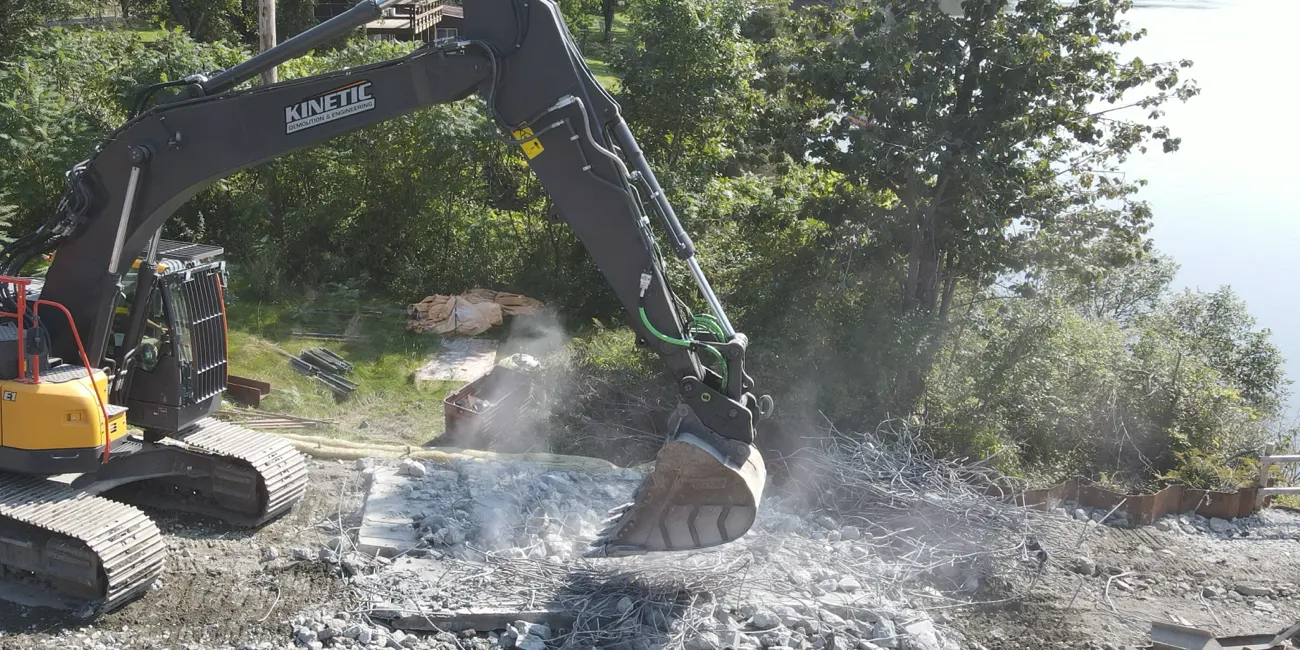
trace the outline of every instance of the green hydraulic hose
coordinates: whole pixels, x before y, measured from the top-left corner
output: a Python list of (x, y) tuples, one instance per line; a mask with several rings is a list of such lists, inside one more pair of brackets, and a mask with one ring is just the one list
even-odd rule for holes
[[(650, 322), (644, 307), (640, 307), (639, 314), (643, 323), (649, 332), (659, 339), (667, 343), (683, 347), (691, 347), (693, 342), (671, 337), (657, 330)], [(708, 345), (699, 345), (704, 349), (709, 351), (718, 365), (723, 384), (726, 386), (729, 372), (725, 358), (717, 349)], [(720, 326), (717, 333), (721, 333)]]
[(654, 336), (667, 343), (683, 347), (691, 347), (691, 342), (685, 340), (673, 338), (658, 331), (649, 321), (648, 316), (644, 307), (639, 307), (639, 314), (645, 326)]

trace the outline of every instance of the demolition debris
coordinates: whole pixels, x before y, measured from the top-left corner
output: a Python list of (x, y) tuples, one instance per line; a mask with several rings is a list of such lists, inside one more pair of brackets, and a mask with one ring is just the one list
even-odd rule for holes
[(889, 441), (830, 442), (802, 459), (812, 471), (765, 500), (757, 526), (739, 542), (708, 552), (590, 561), (580, 557), (600, 527), (606, 510), (629, 500), (643, 476), (635, 471), (548, 470), (525, 463), (465, 461), (439, 464), (407, 460), (396, 466), (357, 461), (370, 486), (358, 543), (340, 538), (339, 559), (360, 612), (397, 630), (448, 633), (475, 629), (482, 647), (756, 648), (778, 647), (957, 649), (960, 636), (931, 615), (930, 608), (980, 602), (986, 586), (997, 583), (997, 594), (1029, 585), (1043, 562), (1034, 550), (1045, 546), (1032, 527), (1044, 514), (989, 499), (971, 470), (924, 455), (914, 439), (901, 435)]

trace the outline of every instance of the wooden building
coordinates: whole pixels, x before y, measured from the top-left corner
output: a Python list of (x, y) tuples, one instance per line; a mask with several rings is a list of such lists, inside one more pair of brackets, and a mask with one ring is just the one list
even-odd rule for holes
[[(369, 38), (380, 40), (418, 41), (429, 42), (446, 38), (456, 38), (463, 18), (463, 10), (459, 0), (402, 0), (386, 9), (384, 17), (366, 25), (365, 32)], [(350, 8), (355, 3), (351, 0), (318, 2), (316, 12), (319, 21), (327, 20)]]

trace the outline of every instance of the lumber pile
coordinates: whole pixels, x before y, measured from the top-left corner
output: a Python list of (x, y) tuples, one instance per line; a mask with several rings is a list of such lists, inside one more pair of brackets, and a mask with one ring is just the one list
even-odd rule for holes
[(216, 411), (217, 416), (249, 428), (267, 430), (277, 430), (313, 428), (334, 423), (333, 420), (306, 418), (252, 409), (242, 410), (223, 410)]

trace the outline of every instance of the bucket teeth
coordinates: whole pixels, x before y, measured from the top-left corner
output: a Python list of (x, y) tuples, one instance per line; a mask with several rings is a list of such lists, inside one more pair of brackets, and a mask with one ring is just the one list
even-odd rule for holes
[(766, 477), (764, 463), (756, 447), (710, 435), (698, 436), (684, 431), (673, 437), (658, 454), (653, 469), (638, 489), (633, 503), (612, 510), (606, 527), (592, 543), (586, 557), (618, 557), (665, 551), (680, 551), (707, 548), (731, 542), (743, 536), (754, 522)]

